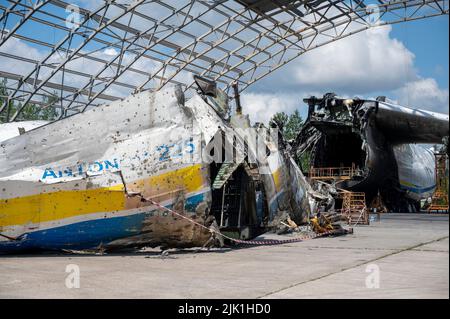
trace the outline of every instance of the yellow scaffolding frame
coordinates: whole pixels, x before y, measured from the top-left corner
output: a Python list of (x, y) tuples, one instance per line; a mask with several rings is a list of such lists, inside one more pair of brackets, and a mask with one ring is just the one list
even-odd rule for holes
[(448, 212), (449, 208), (448, 191), (448, 187), (447, 166), (448, 157), (446, 153), (440, 152), (435, 154), (435, 171), (436, 185), (436, 189), (432, 197), (432, 201), (430, 205), (427, 210), (429, 212), (438, 212), (443, 211)]

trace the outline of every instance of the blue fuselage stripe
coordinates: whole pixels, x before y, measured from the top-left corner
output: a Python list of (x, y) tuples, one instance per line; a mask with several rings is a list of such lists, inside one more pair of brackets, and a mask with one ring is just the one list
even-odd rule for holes
[(432, 191), (436, 188), (436, 185), (435, 185), (428, 187), (421, 187), (423, 188), (417, 187), (412, 187), (404, 185), (401, 185), (401, 189), (402, 188), (411, 192), (418, 193), (416, 194), (426, 193)]
[[(6, 241), (0, 242), (0, 252), (12, 252), (27, 249), (85, 249), (97, 247), (101, 244), (106, 244), (114, 240), (128, 237), (136, 235), (140, 233), (142, 229), (144, 219), (149, 215), (153, 214), (154, 210), (146, 212), (139, 212), (130, 216), (111, 217), (79, 222), (63, 226), (42, 230), (32, 232), (21, 235), (17, 240)], [(190, 197), (186, 199), (185, 206), (187, 211), (195, 211), (195, 207), (204, 200), (206, 194), (202, 193)], [(172, 204), (165, 206), (172, 207)]]

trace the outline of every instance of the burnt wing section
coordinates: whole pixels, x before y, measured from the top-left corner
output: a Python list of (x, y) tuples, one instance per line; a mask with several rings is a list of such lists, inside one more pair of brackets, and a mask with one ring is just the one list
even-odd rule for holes
[(384, 99), (370, 100), (338, 98), (334, 93), (328, 93), (321, 98), (311, 97), (304, 100), (308, 107), (308, 117), (306, 123), (293, 144), (292, 151), (297, 157), (306, 152), (311, 152), (310, 167), (332, 169), (351, 168), (351, 178), (339, 181), (339, 187), (347, 190), (366, 193), (366, 199), (369, 204), (379, 193), (387, 208), (392, 211), (417, 211), (420, 207), (419, 202), (410, 198), (400, 183), (398, 162), (395, 155), (394, 148), (402, 144), (415, 143), (439, 143), (448, 133), (448, 116), (421, 110), (415, 110), (390, 103)]

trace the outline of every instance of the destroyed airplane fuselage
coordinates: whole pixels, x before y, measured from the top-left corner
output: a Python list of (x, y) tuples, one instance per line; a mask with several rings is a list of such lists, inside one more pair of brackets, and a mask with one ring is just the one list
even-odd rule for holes
[(334, 168), (349, 167), (350, 178), (339, 181), (337, 187), (358, 192), (365, 192), (369, 205), (378, 195), (389, 210), (401, 212), (416, 211), (420, 209), (420, 200), (431, 197), (436, 185), (434, 170), (434, 157), (431, 151), (418, 144), (423, 143), (442, 143), (442, 139), (449, 134), (449, 119), (448, 115), (403, 107), (380, 98), (376, 100), (342, 99), (333, 94), (328, 94), (321, 98), (312, 97), (304, 100), (309, 106), (308, 118), (302, 130), (293, 144), (292, 153), (299, 156), (307, 151), (312, 151), (311, 166), (315, 168)]
[[(210, 240), (211, 233), (189, 221), (157, 208), (150, 200), (172, 209), (208, 227), (234, 233), (242, 238), (250, 238), (268, 226), (277, 214), (286, 210), (297, 224), (303, 222), (310, 211), (307, 192), (309, 186), (290, 155), (269, 136), (265, 127), (258, 127), (253, 130), (264, 146), (265, 155), (257, 154), (258, 147), (245, 136), (245, 129), (251, 129), (247, 118), (239, 114), (228, 120), (221, 107), (227, 108), (212, 97), (195, 95), (185, 103), (181, 88), (173, 87), (154, 92), (145, 92), (36, 128), (14, 137), (0, 140), (0, 252), (36, 249), (73, 249), (139, 247), (148, 246), (183, 247), (202, 246)], [(234, 157), (232, 161), (222, 162), (230, 150)], [(227, 146), (216, 147), (217, 140), (224, 140)]]

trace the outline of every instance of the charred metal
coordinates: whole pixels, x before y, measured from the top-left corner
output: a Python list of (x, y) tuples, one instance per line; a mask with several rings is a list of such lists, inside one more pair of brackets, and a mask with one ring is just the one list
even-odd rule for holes
[(292, 145), (292, 156), (300, 156), (306, 152), (311, 152), (311, 169), (308, 173), (314, 177), (316, 173), (325, 172), (320, 168), (327, 168), (333, 170), (330, 174), (347, 176), (340, 179), (338, 187), (349, 191), (365, 193), (368, 205), (379, 199), (389, 211), (414, 212), (420, 210), (420, 200), (431, 196), (436, 186), (433, 153), (418, 144), (425, 143), (442, 143), (443, 139), (449, 135), (448, 116), (422, 110), (415, 110), (397, 105), (381, 96), (375, 100), (351, 99), (341, 98), (331, 92), (321, 98), (311, 97), (304, 100), (308, 107), (308, 116), (305, 125)]

